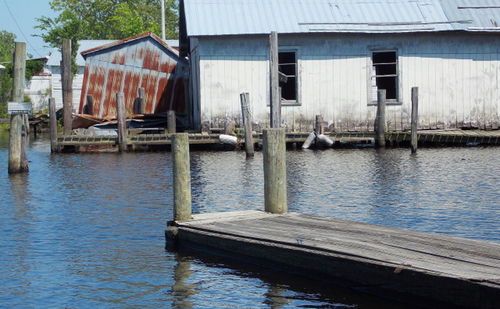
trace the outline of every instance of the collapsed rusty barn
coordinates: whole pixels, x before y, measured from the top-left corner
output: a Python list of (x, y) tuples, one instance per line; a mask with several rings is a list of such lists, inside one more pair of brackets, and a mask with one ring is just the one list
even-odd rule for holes
[[(190, 125), (189, 107), (187, 101), (188, 64), (186, 60), (180, 58), (177, 51), (169, 46), (160, 38), (152, 33), (145, 33), (81, 52), (85, 62), (85, 68), (79, 107), (79, 114), (85, 113), (100, 119), (112, 119), (116, 117), (116, 96), (117, 92), (123, 92), (127, 115), (133, 118), (142, 117), (136, 114), (152, 115), (165, 119), (167, 111), (172, 110), (176, 111), (178, 127), (186, 127)], [(141, 113), (136, 104), (140, 87), (144, 89), (143, 103), (145, 107)]]

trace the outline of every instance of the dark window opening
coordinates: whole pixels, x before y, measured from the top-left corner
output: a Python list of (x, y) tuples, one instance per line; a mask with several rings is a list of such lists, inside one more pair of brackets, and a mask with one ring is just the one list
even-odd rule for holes
[(287, 76), (287, 81), (281, 85), (281, 96), (283, 100), (293, 101), (297, 101), (297, 69), (296, 52), (279, 52), (278, 59), (279, 72)]
[(398, 101), (398, 83), (397, 60), (397, 55), (395, 51), (390, 52), (374, 52), (372, 55), (373, 72), (372, 79), (372, 86), (377, 87), (374, 90), (374, 99), (376, 102), (376, 90), (386, 89), (386, 99), (391, 100)]

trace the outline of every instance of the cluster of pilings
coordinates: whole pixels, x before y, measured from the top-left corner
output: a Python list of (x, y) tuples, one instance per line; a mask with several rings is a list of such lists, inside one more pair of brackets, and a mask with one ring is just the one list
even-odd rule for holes
[[(284, 129), (278, 128), (271, 128), (263, 130), (263, 149), (264, 183), (265, 211), (271, 213), (280, 214), (287, 213), (288, 209), (287, 202), (286, 157), (285, 134)], [(188, 133), (178, 133), (173, 135), (172, 144), (173, 175), (174, 193), (174, 221), (183, 221), (190, 220), (192, 216), (190, 162)]]

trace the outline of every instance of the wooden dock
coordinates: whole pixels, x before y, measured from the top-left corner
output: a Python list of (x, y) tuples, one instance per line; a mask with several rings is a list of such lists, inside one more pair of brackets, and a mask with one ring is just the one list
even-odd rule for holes
[(193, 215), (191, 221), (171, 221), (167, 229), (168, 242), (174, 242), (180, 246), (213, 250), (224, 253), (229, 256), (241, 256), (273, 265), (279, 265), (290, 271), (325, 280), (331, 279), (348, 285), (362, 291), (409, 301), (417, 300), (419, 306), (434, 308), (452, 307), (465, 308), (497, 308), (500, 303), (500, 244), (496, 243), (400, 229), (292, 213), (286, 214), (272, 214), (259, 211), (239, 211), (223, 213)]
[[(425, 145), (500, 145), (500, 130), (487, 131), (481, 130), (424, 130), (418, 132), (418, 140), (420, 144)], [(67, 146), (81, 147), (90, 146), (118, 146), (118, 136), (90, 136), (68, 135), (61, 135), (57, 137), (57, 145), (62, 147)], [(326, 135), (334, 141), (334, 147), (350, 146), (359, 147), (374, 146), (374, 134), (371, 132), (339, 132), (337, 133), (330, 133)], [(170, 146), (172, 134), (129, 134), (127, 140), (127, 144), (132, 150), (136, 146)], [(214, 145), (221, 144), (219, 138), (219, 134), (205, 134), (191, 133), (189, 136), (189, 143), (193, 145)], [(410, 139), (410, 132), (387, 132), (386, 137), (387, 145), (396, 145), (409, 143)], [(290, 132), (286, 134), (286, 144), (296, 143), (300, 146), (306, 139), (310, 133), (296, 133)], [(262, 143), (262, 134), (253, 134), (253, 139), (255, 143)], [(239, 139), (243, 144), (243, 138)]]

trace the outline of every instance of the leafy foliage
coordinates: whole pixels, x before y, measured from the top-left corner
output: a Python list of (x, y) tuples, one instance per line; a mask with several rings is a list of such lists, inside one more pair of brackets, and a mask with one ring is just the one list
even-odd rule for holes
[[(52, 10), (60, 14), (54, 18), (44, 16), (36, 20), (40, 23), (36, 26), (45, 32), (40, 36), (53, 47), (61, 47), (63, 38), (71, 38), (74, 45), (76, 40), (89, 39), (122, 39), (134, 35), (149, 31), (157, 34), (161, 33), (161, 8), (159, 0), (52, 0), (50, 4)], [(178, 6), (177, 0), (166, 0), (166, 36), (172, 38), (177, 38)]]
[(11, 65), (15, 43), (15, 34), (2, 30), (0, 33), (0, 63), (6, 68), (0, 71), (0, 118), (5, 118), (7, 110), (6, 102), (10, 99), (12, 88), (13, 81), (12, 76), (12, 63)]

